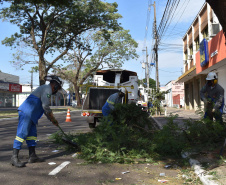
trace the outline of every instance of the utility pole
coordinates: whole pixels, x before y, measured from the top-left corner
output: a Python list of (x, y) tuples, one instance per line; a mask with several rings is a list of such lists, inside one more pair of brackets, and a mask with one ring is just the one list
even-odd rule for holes
[(147, 85), (147, 88), (149, 88), (149, 70), (148, 57), (147, 47), (146, 45), (146, 50), (142, 50), (142, 51), (146, 51), (146, 56), (145, 69), (145, 77)]
[(156, 71), (156, 89), (159, 89), (159, 81), (158, 66), (158, 36), (157, 32), (156, 17), (156, 7), (155, 0), (153, 5), (152, 5), (154, 8), (154, 29), (155, 43), (154, 52), (155, 50), (155, 55)]
[(31, 71), (31, 91), (32, 93), (33, 85), (33, 68)]
[(147, 46), (146, 47), (146, 79), (147, 85), (147, 89), (149, 89), (149, 66), (148, 59)]

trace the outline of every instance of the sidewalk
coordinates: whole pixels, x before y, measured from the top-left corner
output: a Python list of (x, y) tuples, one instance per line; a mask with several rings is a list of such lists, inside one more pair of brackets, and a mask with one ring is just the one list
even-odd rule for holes
[[(203, 169), (203, 168), (198, 160), (189, 158), (190, 165), (192, 166), (195, 172), (200, 179), (204, 185), (226, 185), (226, 160), (225, 163), (223, 165), (217, 166), (216, 167), (212, 169), (207, 171)], [(181, 126), (183, 126), (185, 120), (189, 120), (189, 119), (193, 120), (197, 120), (201, 119), (200, 115), (196, 114), (194, 110), (186, 110), (183, 108), (179, 108), (181, 109), (168, 107), (166, 108), (166, 112), (162, 112), (162, 115), (152, 116), (153, 120), (157, 123), (160, 128), (162, 128), (166, 123), (167, 125), (168, 120), (167, 118), (170, 114), (175, 115), (177, 114), (178, 116), (179, 117), (175, 118), (174, 122), (176, 122)], [(210, 175), (207, 174), (210, 172), (213, 172), (211, 173), (216, 174), (214, 177)], [(206, 158), (205, 154), (204, 153), (202, 159)], [(223, 118), (223, 120), (225, 116), (224, 114)], [(214, 178), (215, 180), (213, 181), (212, 179)], [(165, 115), (166, 113), (166, 117)]]
[(160, 127), (161, 128), (168, 122), (167, 118), (170, 114), (175, 115), (177, 114), (178, 116), (174, 121), (178, 123), (181, 127), (183, 124), (185, 119), (186, 120), (190, 119), (195, 120), (197, 120), (201, 118), (200, 115), (196, 114), (194, 110), (186, 110), (183, 108), (175, 108), (167, 107), (166, 110), (166, 115), (165, 117), (165, 112), (162, 112), (161, 115), (153, 116), (153, 118)]

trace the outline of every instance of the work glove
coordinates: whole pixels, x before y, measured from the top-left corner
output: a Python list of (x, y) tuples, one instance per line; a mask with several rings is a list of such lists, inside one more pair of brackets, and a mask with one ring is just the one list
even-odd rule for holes
[(55, 126), (58, 126), (58, 122), (55, 118), (52, 112), (48, 114), (47, 117)]

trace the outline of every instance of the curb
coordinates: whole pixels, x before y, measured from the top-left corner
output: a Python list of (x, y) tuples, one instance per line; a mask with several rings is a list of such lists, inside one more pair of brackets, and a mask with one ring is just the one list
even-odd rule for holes
[(157, 120), (152, 116), (151, 117), (157, 124), (160, 129), (162, 129), (163, 128), (159, 121)]
[[(210, 180), (209, 178), (213, 178), (213, 176), (209, 175), (205, 175), (207, 171), (203, 170), (201, 166), (200, 162), (194, 159), (190, 158), (188, 153), (185, 153), (181, 155), (183, 156), (181, 157), (185, 158), (189, 158), (189, 163), (190, 163), (191, 167), (194, 168), (195, 174), (199, 177), (201, 182), (205, 185), (217, 185), (219, 184), (215, 182)], [(160, 129), (162, 129), (162, 127), (159, 121), (158, 121), (153, 117), (151, 116), (152, 119), (156, 122)]]
[(195, 172), (200, 179), (203, 184), (206, 185), (219, 185), (213, 181), (212, 181), (209, 179), (214, 177), (211, 175), (205, 175), (206, 173), (206, 171), (202, 169), (201, 165), (200, 165), (199, 161), (190, 158), (189, 161), (190, 165), (194, 168)]

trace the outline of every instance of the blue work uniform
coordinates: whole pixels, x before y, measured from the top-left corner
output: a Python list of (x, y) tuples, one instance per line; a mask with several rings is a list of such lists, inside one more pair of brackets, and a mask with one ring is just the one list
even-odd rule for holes
[(20, 150), (23, 143), (26, 139), (27, 147), (36, 146), (37, 134), (37, 129), (36, 127), (38, 123), (38, 121), (42, 116), (44, 112), (46, 116), (47, 115), (52, 112), (49, 106), (50, 106), (50, 98), (52, 93), (52, 89), (50, 85), (51, 84), (47, 85), (43, 85), (39, 87), (28, 96), (28, 97), (21, 105), (18, 109), (19, 120), (16, 137), (14, 141), (13, 148), (18, 149)]
[[(213, 87), (207, 85), (209, 84), (207, 84), (201, 89), (200, 94), (200, 96), (202, 101), (206, 101), (207, 102), (206, 107), (204, 118), (208, 118), (212, 120), (213, 118), (214, 116), (217, 122), (218, 120), (221, 124), (223, 122), (222, 118), (224, 103), (224, 89), (218, 84), (217, 84)], [(212, 109), (215, 109), (215, 113), (212, 113)]]
[(113, 94), (107, 99), (107, 100), (103, 107), (102, 108), (102, 112), (103, 116), (107, 116), (112, 112), (110, 111), (114, 110), (116, 104), (118, 103), (122, 103), (122, 97), (120, 97), (118, 92)]

